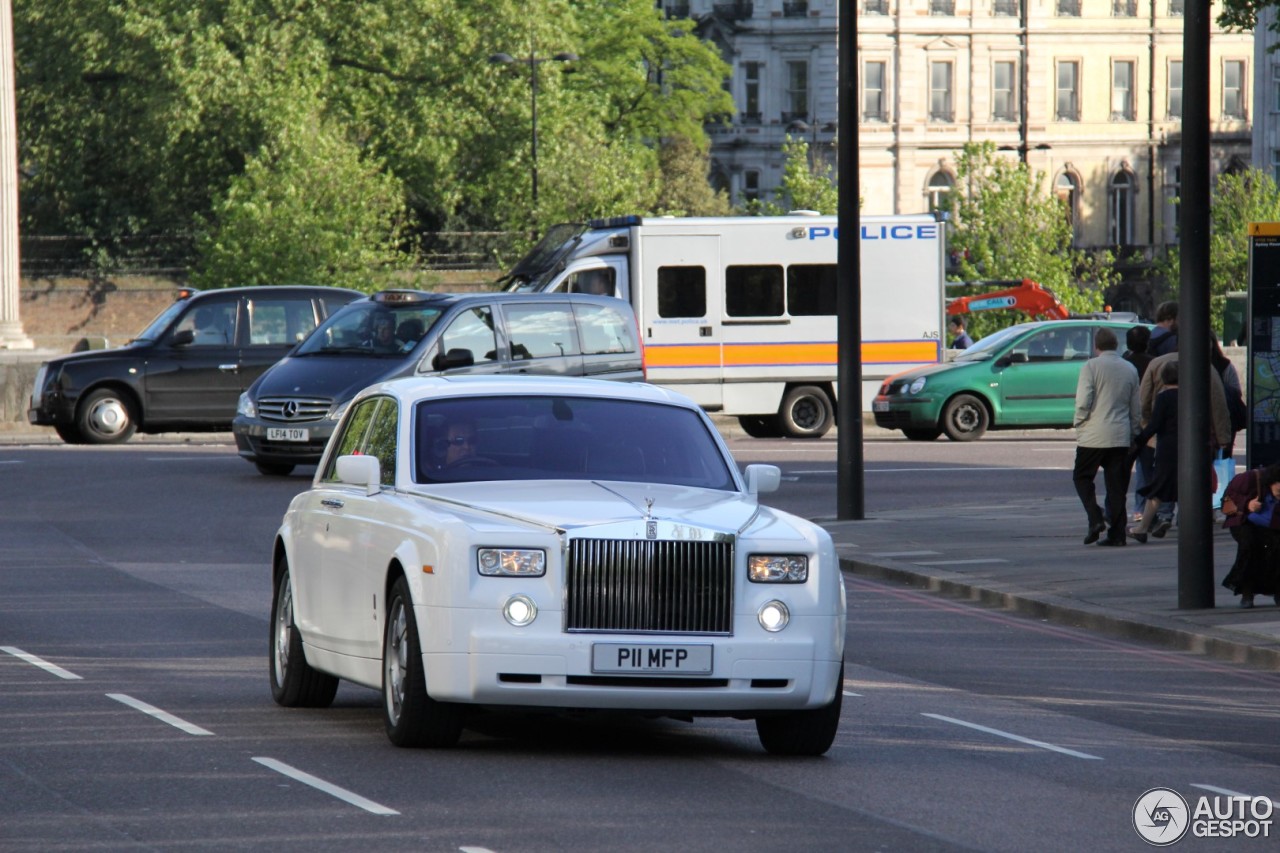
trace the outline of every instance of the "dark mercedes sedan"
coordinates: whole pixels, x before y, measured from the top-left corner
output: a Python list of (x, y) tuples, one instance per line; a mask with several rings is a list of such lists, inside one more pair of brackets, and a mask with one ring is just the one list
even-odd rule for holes
[(29, 423), (52, 427), (67, 443), (124, 443), (136, 432), (230, 430), (240, 394), (264, 371), (281, 358), (337, 309), (364, 294), (334, 287), (296, 285), (247, 287), (204, 291), (186, 290), (131, 341), (120, 348), (68, 354), (43, 363), (36, 376), (28, 412)]

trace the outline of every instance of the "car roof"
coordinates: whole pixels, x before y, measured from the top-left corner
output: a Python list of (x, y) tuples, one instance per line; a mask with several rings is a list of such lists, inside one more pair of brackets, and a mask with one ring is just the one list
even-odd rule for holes
[(388, 307), (421, 305), (450, 306), (461, 303), (478, 301), (504, 303), (517, 302), (535, 302), (551, 300), (602, 304), (617, 308), (624, 306), (630, 310), (630, 303), (612, 296), (576, 293), (501, 292), (496, 291), (460, 292), (443, 292), (408, 290), (384, 290), (367, 296), (365, 300), (357, 301), (379, 303)]
[(673, 405), (702, 412), (700, 407), (686, 396), (659, 386), (636, 382), (624, 382), (578, 377), (543, 376), (523, 374), (518, 376), (482, 375), (407, 377), (374, 384), (363, 390), (355, 399), (378, 394), (390, 394), (404, 401), (413, 402), (433, 397), (544, 396), (548, 395), (593, 397)]
[(186, 297), (193, 300), (216, 295), (270, 292), (280, 293), (293, 292), (341, 293), (365, 296), (363, 292), (343, 287), (319, 285), (291, 284), (289, 285), (260, 285), (200, 290), (192, 288), (187, 288), (190, 295)]

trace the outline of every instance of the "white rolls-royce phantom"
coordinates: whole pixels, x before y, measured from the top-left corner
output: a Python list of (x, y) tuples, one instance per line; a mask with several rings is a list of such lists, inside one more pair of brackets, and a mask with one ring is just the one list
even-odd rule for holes
[(812, 522), (760, 505), (758, 496), (779, 486), (779, 468), (769, 465), (737, 466), (712, 422), (695, 404), (677, 393), (642, 384), (522, 376), (404, 379), (371, 386), (354, 399), (327, 447), (311, 488), (292, 501), (274, 542), (270, 670), (273, 698), (284, 706), (328, 706), (341, 678), (382, 692), (386, 731), (396, 745), (445, 747), (457, 743), (471, 708), (482, 706), (628, 710), (651, 715), (753, 718), (762, 747), (775, 754), (820, 755), (834, 740), (841, 712), (846, 601), (839, 564), (829, 535)]

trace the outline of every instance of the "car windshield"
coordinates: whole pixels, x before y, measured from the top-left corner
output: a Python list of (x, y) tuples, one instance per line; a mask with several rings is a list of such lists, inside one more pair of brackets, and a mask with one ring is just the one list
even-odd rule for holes
[(153, 341), (158, 339), (170, 325), (176, 316), (184, 310), (190, 303), (186, 300), (179, 300), (168, 306), (137, 335), (130, 341)]
[(346, 306), (313, 331), (299, 346), (292, 356), (297, 357), (339, 354), (359, 354), (383, 357), (396, 356), (412, 351), (443, 313), (441, 308), (420, 303), (388, 305), (367, 301), (360, 301)]
[(1029, 324), (1020, 324), (996, 331), (982, 338), (973, 345), (957, 354), (954, 358), (954, 362), (977, 361), (986, 360), (992, 358), (998, 350), (1030, 328)]
[(421, 401), (416, 409), (414, 455), (415, 482), (423, 483), (545, 479), (604, 480), (657, 483), (721, 490), (736, 489), (730, 465), (704, 420), (695, 411), (676, 406), (621, 399), (552, 396), (458, 397)]

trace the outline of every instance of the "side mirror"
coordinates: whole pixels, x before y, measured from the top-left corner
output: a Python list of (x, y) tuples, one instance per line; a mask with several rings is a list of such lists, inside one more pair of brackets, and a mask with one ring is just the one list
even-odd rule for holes
[(190, 329), (185, 329), (174, 333), (170, 340), (170, 344), (176, 347), (189, 346), (195, 341), (195, 332)]
[(771, 464), (750, 464), (745, 470), (745, 475), (748, 493), (754, 495), (764, 494), (776, 491), (780, 487), (781, 473), (779, 467)]
[(381, 482), (380, 465), (377, 457), (370, 455), (346, 455), (338, 457), (336, 464), (336, 470), (339, 482), (346, 484), (365, 487), (366, 495), (376, 495), (381, 489)]
[(446, 352), (436, 356), (432, 364), (436, 371), (441, 371), (461, 367), (471, 367), (474, 363), (474, 355), (469, 349), (461, 348), (451, 348)]
[(1003, 356), (996, 362), (996, 366), (1003, 368), (1013, 364), (1021, 364), (1028, 363), (1029, 359), (1026, 352), (1011, 352)]

